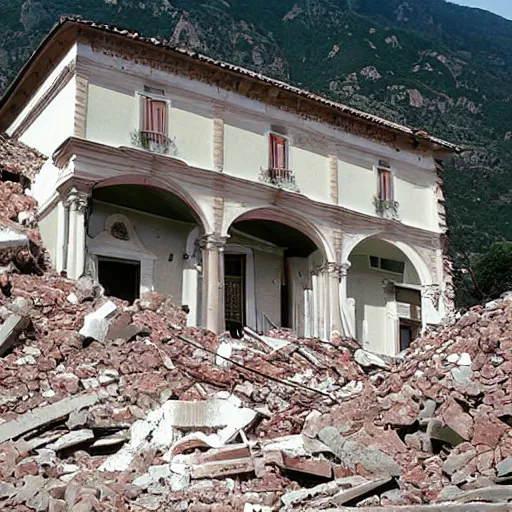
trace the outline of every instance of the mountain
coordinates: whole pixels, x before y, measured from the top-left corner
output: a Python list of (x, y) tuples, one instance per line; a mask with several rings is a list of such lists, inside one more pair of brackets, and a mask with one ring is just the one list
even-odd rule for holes
[(142, 34), (161, 37), (190, 46), (204, 53), (248, 67), (348, 104), (418, 128), (423, 128), (462, 146), (465, 151), (447, 162), (445, 180), (452, 249), (456, 258), (482, 252), (495, 240), (512, 238), (512, 22), (485, 11), (456, 5), (443, 0), (283, 0), (266, 2), (252, 0), (0, 0), (0, 92), (5, 90), (29, 56), (61, 14), (76, 14), (100, 22), (107, 22), (139, 30)]

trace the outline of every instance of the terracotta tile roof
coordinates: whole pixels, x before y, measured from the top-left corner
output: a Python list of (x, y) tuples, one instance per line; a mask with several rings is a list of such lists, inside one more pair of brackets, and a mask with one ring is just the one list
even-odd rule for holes
[(361, 120), (374, 125), (378, 125), (401, 134), (410, 136), (417, 140), (422, 140), (451, 151), (461, 151), (458, 146), (429, 134), (423, 130), (416, 130), (411, 128), (359, 110), (338, 102), (333, 101), (304, 89), (296, 87), (284, 82), (227, 62), (209, 57), (189, 48), (172, 44), (168, 40), (151, 37), (144, 37), (135, 31), (112, 24), (103, 24), (73, 16), (62, 16), (60, 21), (50, 32), (28, 62), (0, 101), (0, 109), (30, 65), (47, 42), (51, 40), (62, 26), (68, 24), (78, 24), (83, 25), (112, 34), (164, 49), (170, 52), (177, 53), (200, 62), (218, 67), (223, 69), (292, 93), (328, 107), (344, 115)]
[(7, 171), (11, 173), (22, 175), (32, 181), (41, 168), (46, 159), (42, 154), (16, 139), (13, 138), (4, 133), (0, 133), (0, 171)]

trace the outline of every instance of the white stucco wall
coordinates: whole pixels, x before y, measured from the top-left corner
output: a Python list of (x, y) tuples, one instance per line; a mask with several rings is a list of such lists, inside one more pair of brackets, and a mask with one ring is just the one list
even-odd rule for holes
[(135, 99), (135, 95), (125, 94), (116, 90), (96, 85), (90, 83), (88, 89), (87, 115), (86, 126), (86, 138), (93, 141), (114, 146), (131, 146), (131, 133), (135, 130), (136, 124)]
[(268, 326), (268, 322), (264, 321), (263, 312), (277, 325), (281, 325), (281, 285), (282, 257), (276, 254), (255, 250), (254, 253), (256, 284), (256, 299), (257, 321), (258, 329), (262, 329)]
[(400, 178), (396, 175), (394, 184), (395, 188), (395, 198), (399, 204), (399, 215), (402, 222), (408, 225), (425, 229), (435, 230), (438, 223), (436, 217), (436, 202), (433, 188), (426, 185), (420, 185)]
[(373, 198), (376, 193), (377, 184), (374, 170), (371, 166), (365, 167), (352, 164), (342, 160), (338, 160), (338, 184), (339, 204), (352, 210), (371, 215), (375, 215), (375, 209), (373, 205)]
[(43, 111), (32, 123), (22, 135), (19, 139), (26, 144), (38, 150), (49, 157), (59, 145), (67, 138), (73, 135), (74, 129), (75, 97), (76, 81), (73, 77)]
[[(27, 102), (22, 110), (10, 127), (8, 128), (7, 132), (10, 136), (24, 120), (37, 103), (51, 87), (66, 66), (76, 59), (77, 53), (77, 46), (75, 43), (45, 80), (43, 83)], [(67, 106), (74, 111), (74, 100), (72, 105)]]
[[(353, 250), (349, 259), (352, 264), (348, 273), (347, 288), (347, 296), (355, 299), (356, 323), (357, 338), (364, 343), (365, 348), (380, 353), (392, 355), (396, 354), (398, 350), (398, 340), (393, 338), (396, 332), (392, 323), (397, 321), (389, 314), (388, 296), (386, 299), (383, 281), (387, 279), (398, 283), (402, 282), (413, 285), (420, 286), (420, 280), (417, 272), (412, 264), (408, 259), (399, 249), (392, 245), (376, 239), (370, 239), (364, 241)], [(369, 255), (405, 262), (403, 276), (369, 267)]]
[(301, 193), (314, 200), (328, 203), (330, 202), (329, 193), (330, 184), (329, 171), (329, 161), (327, 156), (297, 147), (292, 144), (290, 148), (290, 168), (295, 176), (297, 184)]
[(213, 166), (213, 119), (172, 106), (170, 114), (170, 125), (169, 136), (177, 138), (175, 140), (178, 152), (178, 157), (184, 159), (189, 165), (200, 168), (211, 169)]
[(354, 268), (350, 270), (347, 289), (348, 296), (355, 299), (356, 323), (357, 339), (364, 343), (364, 348), (379, 353), (395, 354), (394, 347), (387, 346), (385, 333), (387, 329), (386, 322), (386, 303), (382, 281), (383, 276), (376, 272), (374, 273), (359, 271), (358, 266), (353, 262)]
[(225, 123), (224, 148), (225, 153), (224, 160), (224, 173), (236, 176), (250, 180), (258, 181), (262, 170), (268, 168), (269, 161), (268, 150), (268, 142), (263, 127), (258, 131), (231, 125)]
[[(89, 227), (89, 236), (94, 237), (104, 229), (104, 224), (107, 217), (115, 213), (121, 213), (129, 219), (145, 249), (154, 254), (158, 258), (154, 261), (153, 284), (156, 292), (172, 296), (177, 304), (181, 304), (182, 290), (182, 273), (184, 265), (183, 255), (185, 251), (187, 237), (192, 227), (190, 224), (178, 222), (147, 214), (95, 201)], [(174, 254), (173, 261), (168, 261), (170, 253)]]
[(58, 224), (58, 209), (56, 204), (52, 209), (47, 211), (46, 215), (38, 220), (39, 229), (44, 247), (48, 250), (51, 258), (52, 265), (55, 265), (56, 259)]

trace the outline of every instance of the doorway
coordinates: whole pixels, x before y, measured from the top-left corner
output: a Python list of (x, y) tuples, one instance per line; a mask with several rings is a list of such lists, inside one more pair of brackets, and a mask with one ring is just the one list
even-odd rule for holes
[(421, 329), (421, 323), (412, 320), (400, 319), (399, 330), (399, 337), (400, 351), (407, 349), (410, 345), (418, 336)]
[(131, 305), (140, 295), (140, 261), (135, 261), (104, 257), (98, 257), (98, 277), (99, 283), (104, 287), (106, 296), (112, 296), (128, 301)]
[(224, 254), (225, 286), (225, 318), (226, 328), (234, 339), (243, 337), (243, 328), (245, 324), (245, 312), (246, 308), (245, 297), (245, 279), (246, 257), (244, 254)]

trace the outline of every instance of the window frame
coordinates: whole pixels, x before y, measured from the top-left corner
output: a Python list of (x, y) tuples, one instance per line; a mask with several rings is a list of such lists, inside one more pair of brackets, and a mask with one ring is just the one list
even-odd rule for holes
[(164, 96), (144, 91), (137, 91), (136, 95), (138, 103), (136, 124), (136, 129), (143, 132), (144, 113), (144, 107), (143, 102), (144, 98), (148, 98), (152, 101), (157, 101), (165, 103), (166, 107), (166, 129), (167, 133), (160, 134), (166, 137), (170, 137), (171, 129), (171, 111), (172, 103), (170, 99)]
[[(387, 258), (371, 254), (368, 254), (368, 265), (371, 270), (390, 274), (399, 276), (403, 276), (405, 272), (405, 262), (401, 262), (400, 260), (395, 260), (391, 258)], [(382, 268), (381, 262), (382, 258), (391, 261), (395, 261), (403, 264), (404, 268), (403, 268), (402, 272), (397, 272), (390, 270)], [(378, 267), (373, 266), (371, 260), (373, 258), (378, 258)]]
[[(273, 131), (269, 131), (267, 134), (267, 140), (268, 162), (268, 169), (275, 169), (290, 170), (290, 152), (291, 140), (288, 136), (278, 132)], [(272, 139), (276, 138), (284, 140), (285, 144), (284, 167), (276, 167), (273, 163), (273, 156)]]
[[(395, 187), (394, 180), (395, 176), (391, 165), (387, 162), (380, 159), (374, 167), (375, 172), (376, 176), (377, 186), (377, 192), (376, 196), (379, 201), (383, 201), (390, 202), (395, 201)], [(382, 181), (381, 175), (386, 172), (389, 176), (389, 197), (383, 197), (382, 192)]]

